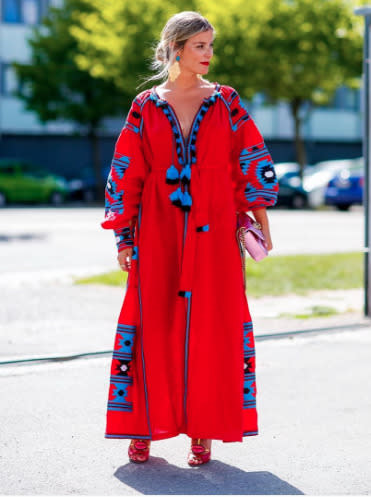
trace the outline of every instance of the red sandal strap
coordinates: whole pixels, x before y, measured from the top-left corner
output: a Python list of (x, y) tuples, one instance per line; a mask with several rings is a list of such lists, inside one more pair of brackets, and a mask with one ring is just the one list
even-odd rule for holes
[(140, 450), (145, 450), (149, 448), (149, 444), (141, 440), (136, 440), (133, 445), (135, 449)]

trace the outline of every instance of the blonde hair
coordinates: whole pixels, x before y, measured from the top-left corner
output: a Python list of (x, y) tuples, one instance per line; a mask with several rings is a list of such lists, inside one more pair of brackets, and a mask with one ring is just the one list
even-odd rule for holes
[(215, 37), (216, 31), (209, 21), (198, 12), (192, 11), (182, 11), (169, 18), (161, 32), (161, 40), (153, 47), (154, 53), (150, 65), (150, 69), (157, 71), (153, 76), (147, 77), (144, 80), (137, 88), (150, 81), (161, 79), (165, 81), (168, 76), (168, 69), (174, 61), (175, 54), (178, 50), (182, 49), (189, 38), (197, 34), (205, 31), (212, 30)]

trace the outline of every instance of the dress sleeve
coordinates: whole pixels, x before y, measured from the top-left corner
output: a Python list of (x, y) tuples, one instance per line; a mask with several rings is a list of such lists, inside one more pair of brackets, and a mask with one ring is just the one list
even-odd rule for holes
[(279, 188), (272, 158), (266, 146), (263, 138), (258, 128), (241, 100), (237, 91), (233, 89), (230, 99), (230, 115), (232, 131), (232, 149), (231, 154), (232, 176), (232, 180), (234, 184), (234, 194), (236, 209), (237, 212), (247, 211), (275, 205)]
[[(113, 229), (117, 246), (119, 252), (125, 248), (133, 246), (135, 223), (138, 215), (142, 192), (145, 180), (149, 171), (143, 152), (142, 137), (142, 124), (141, 106), (135, 98), (132, 103), (123, 127), (116, 142), (110, 170), (105, 189), (105, 218), (101, 224), (104, 229)], [(132, 221), (131, 228), (128, 222)]]

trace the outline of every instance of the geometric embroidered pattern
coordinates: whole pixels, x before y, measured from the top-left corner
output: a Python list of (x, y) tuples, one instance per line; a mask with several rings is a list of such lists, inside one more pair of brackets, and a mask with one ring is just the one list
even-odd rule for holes
[(114, 230), (117, 248), (119, 252), (125, 248), (132, 248), (134, 244), (134, 229), (130, 227), (125, 227), (123, 228), (118, 230)]
[(264, 142), (262, 142), (253, 146), (247, 147), (242, 150), (239, 156), (239, 163), (241, 171), (244, 175), (248, 175), (249, 170), (256, 171), (249, 176), (252, 178), (256, 178), (254, 184), (247, 182), (244, 191), (245, 197), (248, 202), (252, 203), (258, 200), (269, 204), (278, 197), (276, 191), (278, 182), (272, 160), (268, 150)]
[[(108, 176), (105, 191), (105, 214), (106, 218), (110, 211), (120, 214), (124, 214), (123, 195), (123, 191), (118, 186), (123, 179), (125, 173), (132, 162), (133, 157), (120, 153), (115, 150), (114, 155), (112, 159), (110, 172)], [(137, 134), (142, 132), (141, 106), (138, 99), (134, 99), (133, 103), (130, 109), (123, 127), (122, 132), (126, 133), (128, 130)]]
[(127, 156), (120, 154), (116, 152), (112, 160), (110, 173), (107, 179), (107, 182), (105, 190), (105, 215), (107, 215), (109, 211), (118, 212), (116, 213), (122, 214), (124, 211), (122, 199), (123, 195), (122, 191), (118, 189), (118, 180), (121, 180), (126, 170), (129, 166), (131, 159)]
[(243, 331), (244, 353), (244, 374), (243, 397), (243, 408), (256, 408), (256, 389), (255, 366), (255, 351), (252, 322), (243, 322)]
[(251, 166), (252, 161), (257, 161), (263, 159), (267, 154), (267, 150), (264, 143), (259, 144), (245, 148), (241, 151), (239, 159), (240, 165), (242, 171), (246, 176), (248, 168)]
[(250, 116), (246, 106), (241, 99), (239, 94), (235, 90), (229, 94), (226, 101), (227, 105), (229, 109), (230, 121), (231, 127), (234, 132), (238, 130), (244, 123), (250, 119)]
[(109, 394), (108, 405), (108, 410), (121, 411), (132, 411), (133, 405), (130, 399), (130, 388), (133, 383), (133, 378), (131, 372), (131, 363), (133, 356), (133, 349), (136, 332), (136, 326), (122, 324), (118, 324), (115, 339), (115, 344), (112, 359)]
[[(181, 183), (184, 183), (184, 190), (182, 190), (183, 184), (179, 185), (175, 189), (169, 196), (171, 203), (185, 211), (190, 211), (192, 203), (192, 198), (188, 191), (188, 185), (191, 181), (191, 168), (192, 164), (196, 163), (196, 147), (197, 135), (200, 128), (200, 125), (210, 106), (214, 104), (217, 98), (221, 96), (219, 89), (220, 85), (217, 84), (212, 95), (206, 98), (204, 98), (193, 120), (188, 138), (184, 138), (178, 118), (172, 105), (166, 100), (159, 97), (155, 90), (151, 94), (150, 99), (154, 102), (156, 106), (161, 107), (171, 126), (173, 135), (175, 139), (175, 147), (178, 161), (182, 168), (180, 175)], [(170, 166), (166, 176), (166, 181), (175, 184), (179, 182), (179, 176), (172, 178), (167, 176), (169, 173), (175, 175), (176, 171), (172, 171)]]
[(229, 116), (231, 128), (236, 137), (236, 150), (233, 154), (233, 160), (236, 161), (236, 167), (235, 176), (237, 189), (236, 194), (236, 199), (238, 206), (238, 210), (247, 210), (275, 205), (279, 187), (273, 164), (273, 160), (258, 129), (249, 113), (247, 108), (237, 91), (231, 87), (226, 87), (229, 88), (224, 101), (229, 111)]

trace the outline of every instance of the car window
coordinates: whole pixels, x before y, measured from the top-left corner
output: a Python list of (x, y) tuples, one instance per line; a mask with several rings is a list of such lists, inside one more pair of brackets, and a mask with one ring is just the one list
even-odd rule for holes
[(35, 165), (28, 163), (21, 163), (21, 167), (22, 173), (27, 175), (29, 176), (36, 177), (40, 178), (45, 176), (47, 173), (42, 169)]

